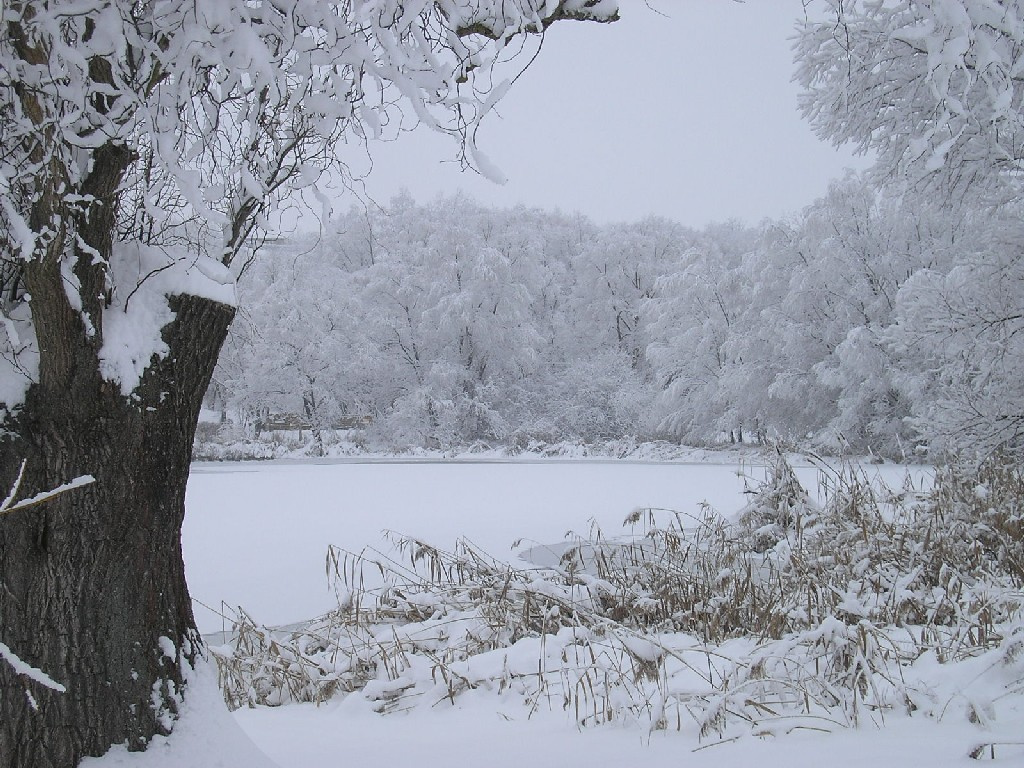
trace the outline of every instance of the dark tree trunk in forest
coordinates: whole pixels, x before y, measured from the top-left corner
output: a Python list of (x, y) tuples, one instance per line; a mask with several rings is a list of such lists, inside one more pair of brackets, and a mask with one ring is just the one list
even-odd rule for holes
[(182, 686), (182, 665), (192, 664), (199, 649), (183, 567), (180, 538), (191, 449), (200, 405), (234, 309), (205, 299), (183, 296), (170, 300), (177, 319), (163, 331), (171, 353), (149, 367), (134, 398), (124, 398), (118, 386), (100, 378), (94, 352), (83, 346), (66, 348), (59, 381), (47, 381), (45, 365), (16, 425), (19, 436), (5, 444), (5, 474), (13, 475), (23, 456), (28, 462), (19, 498), (43, 491), (89, 473), (97, 482), (0, 518), (0, 640), (22, 659), (68, 688), (66, 693), (49, 690), (0, 661), (0, 761), (5, 767), (70, 768), (83, 756), (103, 754), (112, 744), (126, 743), (130, 749), (142, 749), (153, 735), (168, 732)]

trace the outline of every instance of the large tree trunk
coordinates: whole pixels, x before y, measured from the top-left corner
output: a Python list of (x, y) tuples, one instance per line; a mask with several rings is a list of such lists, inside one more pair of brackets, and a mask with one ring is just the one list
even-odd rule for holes
[[(21, 110), (40, 130), (28, 150), (36, 175), (19, 200), (32, 231), (39, 234), (32, 259), (22, 262), (39, 353), (39, 375), (14, 423), (0, 425), (0, 481), (12, 483), (23, 460), (26, 464), (19, 499), (46, 491), (82, 475), (92, 475), (96, 482), (26, 509), (0, 515), (0, 639), (18, 658), (67, 688), (59, 692), (0, 657), (0, 767), (5, 768), (73, 768), (83, 756), (104, 754), (115, 743), (143, 750), (154, 735), (169, 733), (182, 695), (187, 669), (201, 652), (184, 575), (180, 538), (193, 436), (201, 401), (235, 310), (198, 296), (175, 296), (169, 301), (176, 318), (162, 330), (170, 353), (152, 362), (131, 398), (100, 374), (100, 353), (104, 340), (103, 315), (110, 301), (108, 272), (122, 182), (137, 156), (126, 144), (111, 142), (70, 155), (53, 123), (62, 105), (17, 82)], [(48, 63), (46, 40), (27, 34), (21, 21), (35, 16), (33, 3), (18, 3), (6, 32), (15, 51), (29, 66)], [(102, 86), (112, 83), (110, 61), (96, 56), (89, 61), (89, 80)], [(105, 114), (114, 103), (99, 90), (93, 96), (96, 114)], [(63, 165), (71, 156), (78, 158), (84, 179)], [(74, 274), (61, 273), (61, 264), (70, 264)]]
[(209, 300), (184, 295), (170, 300), (177, 317), (162, 333), (171, 353), (152, 364), (131, 399), (99, 375), (95, 344), (83, 344), (83, 322), (60, 295), (48, 295), (38, 274), (32, 300), (43, 358), (39, 383), (33, 386), (21, 414), (3, 448), (3, 473), (10, 481), (23, 457), (27, 462), (21, 499), (89, 473), (97, 481), (30, 508), (0, 516), (0, 639), (16, 655), (68, 689), (62, 693), (40, 684), (0, 658), (0, 763), (6, 768), (72, 768), (83, 756), (104, 754), (115, 743), (142, 750), (154, 735), (169, 733), (185, 682), (184, 675), (200, 650), (184, 574), (180, 538), (193, 437), (201, 401), (235, 310)]

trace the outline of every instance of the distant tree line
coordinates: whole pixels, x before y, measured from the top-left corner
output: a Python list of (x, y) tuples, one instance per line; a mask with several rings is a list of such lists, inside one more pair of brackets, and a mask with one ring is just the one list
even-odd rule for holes
[(702, 444), (772, 438), (827, 451), (847, 450), (903, 458), (956, 450), (1018, 449), (1024, 403), (1021, 297), (1024, 293), (1024, 228), (1017, 205), (956, 205), (850, 174), (797, 216), (752, 227), (729, 222), (695, 230), (661, 218), (599, 226), (582, 216), (524, 208), (491, 209), (456, 195), (421, 205), (402, 195), (383, 208), (352, 207), (315, 239), (293, 238), (263, 250), (242, 287), (244, 310), (228, 338), (207, 400), (229, 412), (236, 423), (254, 425), (267, 413), (297, 413), (318, 433), (356, 418), (372, 417), (365, 436), (377, 447), (455, 447), (481, 442), (514, 446), (560, 441), (599, 442), (626, 437)]
[(301, 413), (310, 425), (325, 427), (345, 415), (373, 416), (365, 438), (382, 446), (458, 446), (480, 441), (517, 445), (557, 440), (600, 441), (626, 436), (703, 443), (773, 436), (799, 446), (901, 457), (1002, 452), (1019, 458), (1024, 434), (1024, 232), (1020, 170), (1024, 163), (1024, 27), (1016, 3), (964, 2), (888, 3), (823, 0), (803, 24), (794, 49), (802, 111), (820, 137), (873, 154), (876, 162), (869, 174), (844, 178), (798, 216), (753, 227), (726, 224), (695, 231), (661, 219), (599, 227), (582, 217), (524, 209), (490, 211), (457, 196), (418, 206), (406, 196), (381, 209), (354, 209), (330, 222), (322, 239), (265, 254), (255, 263), (244, 306), (252, 308), (233, 329), (211, 391), (246, 421), (275, 409)]

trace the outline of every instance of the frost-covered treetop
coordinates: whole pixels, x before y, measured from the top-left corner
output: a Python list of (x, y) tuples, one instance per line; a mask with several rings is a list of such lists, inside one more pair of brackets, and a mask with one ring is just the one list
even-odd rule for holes
[(797, 44), (798, 79), (807, 90), (801, 106), (820, 135), (840, 143), (851, 142), (863, 151), (877, 152), (880, 171), (906, 176), (911, 182), (941, 189), (953, 197), (960, 197), (968, 187), (985, 186), (1001, 200), (1018, 195), (1024, 160), (1024, 22), (1021, 1), (1014, 0), (822, 0), (830, 12), (827, 19), (807, 25)]
[[(334, 145), (343, 138), (375, 138), (403, 127), (409, 109), (416, 120), (464, 138), (462, 159), (485, 172), (491, 170), (472, 142), (473, 129), (506, 88), (493, 74), (493, 64), (513, 57), (524, 33), (541, 32), (557, 18), (612, 20), (617, 10), (610, 0), (155, 0), (15, 0), (3, 4), (4, 33), (0, 37), (0, 88), (5, 89), (0, 186), (4, 197), (3, 214), (17, 249), (26, 258), (45, 246), (45, 224), (25, 220), (33, 196), (59, 190), (69, 205), (89, 205), (74, 192), (93, 166), (93, 152), (104, 145), (122, 145), (144, 162), (149, 191), (138, 198), (139, 210), (164, 227), (194, 213), (224, 229), (227, 261), (246, 232), (244, 223), (283, 187), (311, 185), (334, 158)], [(143, 214), (134, 213), (133, 224), (141, 227)]]

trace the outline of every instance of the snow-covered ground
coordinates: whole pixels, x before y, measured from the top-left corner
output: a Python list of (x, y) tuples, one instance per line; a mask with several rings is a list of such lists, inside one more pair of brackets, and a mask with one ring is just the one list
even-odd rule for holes
[[(239, 711), (235, 717), (256, 744), (283, 768), (321, 768), (338, 765), (369, 766), (414, 765), (418, 768), (449, 768), (453, 766), (479, 766), (483, 768), (554, 768), (558, 766), (585, 766), (589, 768), (680, 768), (742, 768), (748, 766), (797, 768), (914, 767), (942, 768), (974, 764), (966, 755), (971, 746), (980, 741), (978, 730), (964, 721), (953, 726), (908, 719), (881, 729), (870, 726), (828, 734), (805, 732), (764, 740), (751, 737), (702, 749), (690, 736), (670, 731), (648, 735), (628, 726), (602, 726), (577, 730), (561, 708), (526, 719), (526, 711), (510, 712), (464, 702), (454, 709), (413, 716), (382, 716), (342, 703)], [(1024, 746), (996, 748), (997, 765), (1024, 765)]]
[(454, 706), (385, 716), (373, 713), (364, 703), (351, 698), (316, 706), (310, 704), (239, 710), (229, 716), (216, 693), (213, 669), (194, 683), (186, 713), (172, 738), (156, 738), (146, 753), (129, 753), (117, 747), (102, 758), (84, 760), (81, 768), (333, 768), (337, 766), (415, 766), (421, 768), (476, 766), (483, 768), (554, 768), (558, 766), (586, 766), (590, 768), (679, 768), (744, 768), (752, 765), (793, 768), (859, 768), (870, 765), (879, 768), (961, 768), (974, 764), (967, 752), (989, 740), (1006, 742), (995, 747), (996, 765), (1017, 766), (1024, 764), (1024, 714), (1019, 707), (1013, 720), (983, 731), (968, 722), (962, 711), (951, 711), (941, 724), (925, 718), (894, 717), (882, 728), (871, 725), (825, 733), (806, 730), (775, 737), (747, 737), (724, 743), (698, 743), (690, 734), (665, 731), (652, 734), (625, 724), (576, 729), (571, 717), (556, 704), (530, 714), (521, 702), (495, 706), (495, 699), (464, 694)]
[[(727, 515), (743, 505), (745, 483), (764, 476), (753, 460), (710, 463), (645, 464), (602, 461), (491, 462), (403, 462), (376, 460), (315, 463), (201, 464), (193, 468), (184, 538), (186, 563), (193, 594), (208, 605), (242, 605), (263, 623), (282, 623), (307, 618), (331, 606), (324, 575), (324, 552), (330, 542), (353, 550), (382, 545), (381, 529), (394, 529), (445, 546), (463, 535), (499, 557), (510, 556), (516, 539), (557, 544), (568, 530), (586, 531), (591, 517), (609, 532), (618, 532), (624, 515), (640, 505), (695, 511), (705, 500)], [(452, 703), (384, 716), (374, 713), (358, 693), (323, 704), (241, 709), (230, 716), (220, 707), (209, 669), (196, 681), (178, 732), (139, 757), (116, 750), (87, 767), (170, 768), (174, 766), (316, 768), (339, 765), (503, 766), (708, 766), (783, 765), (788, 766), (960, 766), (973, 764), (966, 754), (977, 745), (996, 740), (995, 757), (1004, 765), (1024, 765), (1024, 707), (1018, 690), (1000, 719), (983, 729), (968, 721), (964, 704), (988, 661), (980, 659), (937, 682), (937, 689), (965, 692), (965, 698), (952, 697), (940, 723), (924, 716), (890, 715), (884, 727), (873, 724), (826, 733), (805, 730), (762, 738), (747, 736), (728, 743), (698, 742), (692, 732), (655, 732), (623, 723), (579, 729), (557, 701), (531, 711), (520, 698), (470, 690)], [(868, 471), (899, 487), (905, 468), (872, 465)], [(202, 630), (219, 630), (222, 622), (214, 613), (196, 608)], [(809, 488), (816, 488), (816, 471), (806, 464), (798, 471)], [(244, 733), (270, 759), (266, 764), (242, 740)], [(914, 482), (924, 483), (928, 470), (913, 469)]]

